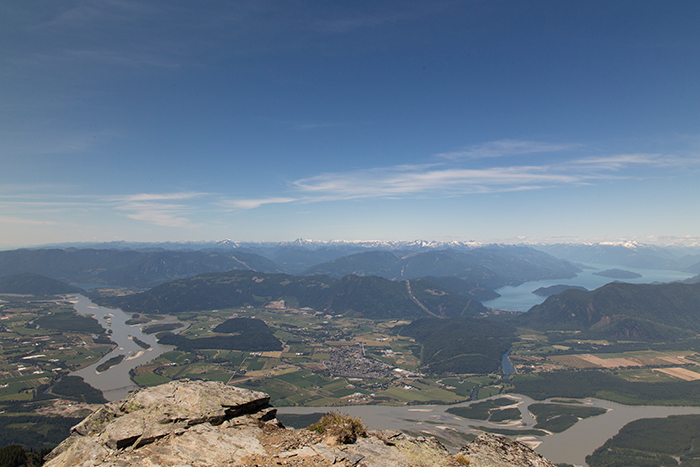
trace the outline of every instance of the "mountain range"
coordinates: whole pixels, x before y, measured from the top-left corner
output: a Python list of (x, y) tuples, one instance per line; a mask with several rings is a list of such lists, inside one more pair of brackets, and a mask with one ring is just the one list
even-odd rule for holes
[[(125, 311), (171, 313), (244, 306), (265, 306), (282, 300), (289, 307), (306, 307), (327, 313), (376, 319), (478, 317), (488, 312), (479, 301), (495, 298), (494, 288), (535, 280), (573, 277), (580, 270), (570, 263), (529, 247), (494, 245), (479, 248), (437, 249), (435, 244), (413, 244), (414, 250), (402, 250), (397, 243), (392, 250), (363, 251), (330, 259), (306, 268), (301, 276), (284, 273), (284, 267), (263, 255), (239, 250), (243, 245), (220, 245), (214, 250), (138, 251), (126, 249), (26, 249), (0, 252), (0, 291), (7, 293), (75, 293), (77, 289), (55, 281), (74, 284), (99, 284), (150, 290), (122, 298), (102, 298), (103, 302), (122, 307)], [(547, 331), (579, 331), (586, 336), (609, 339), (669, 340), (700, 331), (700, 283), (651, 285), (609, 284), (593, 291), (567, 290), (549, 297), (545, 302), (514, 318), (513, 324)], [(652, 261), (659, 267), (678, 267), (698, 259), (689, 254), (681, 260), (668, 251), (647, 245), (553, 245), (548, 251), (575, 259), (641, 263)], [(354, 248), (365, 248), (364, 244), (310, 245), (298, 242), (292, 245), (275, 244), (276, 252), (266, 249), (266, 254), (275, 253), (297, 269), (311, 258), (326, 259)]]
[[(264, 273), (253, 271), (230, 271), (217, 273), (209, 273), (168, 282), (143, 292), (130, 295), (94, 297), (96, 302), (135, 313), (177, 313), (235, 307), (283, 307), (306, 308), (319, 312), (372, 319), (473, 318), (488, 315), (488, 311), (477, 299), (424, 279), (391, 280), (376, 276), (349, 275), (339, 279), (323, 275), (297, 276), (280, 273)], [(512, 325), (544, 331), (561, 331), (576, 332), (581, 339), (594, 339), (646, 341), (670, 341), (700, 333), (700, 283), (630, 284), (614, 282), (592, 291), (570, 288), (550, 296), (541, 304), (505, 321)], [(56, 280), (30, 273), (0, 277), (0, 293), (47, 295), (84, 292), (82, 290)], [(447, 327), (461, 327), (448, 321), (431, 321), (431, 327), (445, 330), (443, 338), (447, 338)], [(428, 338), (439, 343), (440, 339), (432, 335)], [(496, 327), (506, 325), (501, 319)], [(452, 352), (441, 352), (442, 358)]]
[(121, 297), (102, 298), (100, 303), (118, 307), (127, 312), (162, 313), (166, 314), (235, 307), (276, 305), (283, 301), (285, 306), (307, 308), (332, 314), (377, 319), (400, 318), (476, 316), (488, 311), (479, 301), (467, 298), (424, 280), (394, 281), (374, 276), (363, 277), (350, 275), (338, 280), (327, 276), (295, 276), (283, 274), (269, 274), (247, 271), (233, 271), (224, 273), (210, 273), (166, 283), (142, 293)]
[(502, 246), (490, 246), (467, 251), (443, 250), (416, 253), (402, 254), (397, 252), (375, 251), (350, 255), (315, 266), (304, 271), (304, 275), (324, 274), (333, 277), (342, 277), (349, 274), (366, 275), (375, 275), (394, 280), (412, 279), (425, 276), (442, 277), (454, 277), (470, 282), (483, 284), (491, 288), (497, 288), (506, 285), (518, 285), (524, 282), (544, 279), (573, 278), (581, 270), (567, 262), (528, 247)]
[(298, 273), (303, 265), (302, 275), (326, 275), (339, 278), (352, 274), (360, 276), (374, 275), (395, 280), (413, 279), (430, 276), (439, 281), (446, 277), (459, 279), (466, 283), (451, 282), (462, 293), (476, 292), (469, 298), (494, 296), (492, 289), (507, 285), (514, 285), (533, 280), (572, 277), (580, 270), (567, 262), (527, 247), (501, 246), (490, 246), (463, 251), (454, 250), (408, 251), (371, 251), (336, 257), (341, 250), (324, 248), (308, 249), (284, 249), (277, 252), (281, 265), (268, 258), (253, 252), (230, 249), (187, 251), (154, 251), (78, 249), (25, 249), (0, 252), (0, 276), (22, 273), (34, 273), (72, 284), (99, 285), (145, 289), (173, 280), (210, 272), (223, 272), (233, 270), (249, 270), (268, 273)]
[(565, 243), (545, 245), (537, 245), (536, 248), (553, 256), (577, 263), (600, 264), (642, 269), (658, 269), (675, 270), (700, 273), (700, 255), (695, 248), (688, 248), (677, 251), (671, 248), (640, 244), (633, 242), (620, 243), (570, 244)]

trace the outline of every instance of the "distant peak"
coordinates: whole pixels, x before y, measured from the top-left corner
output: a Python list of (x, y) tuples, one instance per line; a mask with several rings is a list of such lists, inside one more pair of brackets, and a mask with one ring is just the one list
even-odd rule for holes
[(239, 243), (227, 238), (216, 243), (217, 246), (228, 246), (233, 248), (237, 248), (239, 245)]

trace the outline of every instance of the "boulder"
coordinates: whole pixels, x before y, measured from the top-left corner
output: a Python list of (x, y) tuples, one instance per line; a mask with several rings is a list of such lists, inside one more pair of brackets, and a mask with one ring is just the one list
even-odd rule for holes
[[(138, 463), (160, 465), (181, 465), (195, 459), (203, 465), (233, 465), (230, 459), (265, 453), (255, 436), (240, 436), (246, 433), (245, 427), (259, 429), (259, 425), (275, 419), (275, 409), (269, 408), (269, 396), (263, 393), (227, 386), (219, 382), (179, 380), (158, 386), (135, 391), (125, 400), (106, 404), (70, 430), (72, 435), (51, 452), (47, 466), (61, 466), (134, 465)], [(223, 428), (237, 427), (234, 431)]]

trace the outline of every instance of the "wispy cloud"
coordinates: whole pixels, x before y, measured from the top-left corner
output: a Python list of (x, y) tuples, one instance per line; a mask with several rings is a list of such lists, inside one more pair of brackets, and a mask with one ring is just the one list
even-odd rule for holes
[(394, 23), (411, 17), (410, 15), (402, 14), (380, 14), (378, 15), (369, 15), (322, 20), (317, 23), (319, 28), (322, 32), (338, 34), (344, 34), (349, 33), (358, 29), (373, 28), (377, 28), (389, 23)]
[[(675, 168), (700, 165), (700, 159), (679, 157), (674, 155), (637, 153), (571, 158), (571, 150), (581, 147), (573, 144), (555, 144), (527, 141), (504, 140), (476, 145), (458, 153), (439, 154), (441, 162), (417, 165), (401, 165), (343, 172), (325, 173), (297, 180), (290, 184), (291, 196), (229, 201), (230, 205), (240, 209), (252, 209), (267, 204), (292, 203), (303, 203), (370, 198), (442, 197), (542, 189), (564, 186), (587, 185), (600, 181), (652, 175), (644, 168)], [(482, 167), (470, 167), (471, 160), (477, 158), (491, 158), (545, 152), (564, 152), (566, 157), (557, 157), (562, 162)]]
[(530, 141), (506, 140), (502, 140), (470, 146), (462, 150), (437, 154), (437, 156), (449, 159), (460, 159), (467, 158), (471, 159), (484, 158), (490, 158), (551, 152), (571, 150), (579, 146), (571, 144), (561, 144)]
[(225, 200), (222, 206), (238, 209), (252, 209), (268, 204), (282, 204), (300, 201), (300, 198), (280, 197), (269, 197), (271, 198), (251, 199), (243, 199)]
[(63, 216), (70, 212), (87, 211), (104, 207), (103, 201), (96, 200), (94, 196), (69, 194), (65, 194), (65, 187), (50, 185), (33, 185), (11, 184), (0, 187), (0, 212), (12, 215), (5, 218), (26, 219), (35, 218), (39, 215)]
[(142, 2), (135, 2), (119, 0), (100, 0), (102, 1), (84, 3), (61, 11), (53, 18), (41, 24), (40, 27), (55, 27), (55, 26), (76, 28), (77, 27), (85, 27), (94, 28), (96, 23), (102, 25), (106, 22), (121, 21), (126, 22), (133, 18), (135, 14), (154, 14), (158, 11), (148, 6)]
[(680, 167), (700, 164), (700, 160), (696, 158), (685, 158), (674, 155), (663, 154), (659, 153), (655, 154), (634, 153), (632, 154), (619, 154), (615, 155), (585, 158), (572, 161), (568, 164), (572, 167), (589, 168), (596, 170), (606, 170), (615, 171), (624, 169), (635, 166), (674, 167)]
[(328, 34), (347, 34), (359, 30), (374, 30), (387, 28), (387, 26), (413, 21), (421, 21), (431, 14), (443, 10), (444, 6), (439, 2), (403, 2), (400, 10), (391, 7), (383, 8), (379, 3), (371, 14), (361, 13), (351, 8), (342, 10), (338, 9), (332, 10), (314, 23), (316, 27), (320, 32)]
[(0, 224), (25, 225), (55, 225), (56, 223), (52, 221), (42, 221), (31, 219), (17, 217), (7, 216), (0, 216)]
[(63, 134), (51, 134), (32, 132), (5, 132), (0, 143), (0, 155), (7, 157), (22, 156), (32, 156), (78, 154), (87, 152), (118, 136), (117, 132), (105, 130), (92, 132), (67, 132)]
[[(117, 197), (112, 200), (116, 205), (115, 209), (126, 213), (126, 217), (160, 226), (171, 227), (192, 227), (196, 225), (186, 216), (193, 211), (194, 207), (184, 202), (207, 195), (205, 193), (191, 192), (183, 192), (181, 193), (171, 193), (163, 194), (145, 193), (130, 195), (123, 197)], [(181, 203), (173, 203), (173, 201), (181, 201)]]
[(327, 128), (337, 128), (350, 127), (350, 124), (334, 123), (306, 123), (302, 124), (298, 124), (294, 127), (299, 130), (313, 130)]
[(182, 192), (180, 193), (168, 193), (164, 194), (156, 193), (144, 193), (126, 196), (118, 199), (121, 199), (128, 202), (159, 201), (168, 200), (187, 200), (204, 196), (207, 193), (197, 192)]
[(211, 194), (199, 192), (155, 193), (141, 193), (118, 196), (100, 196), (85, 194), (78, 195), (47, 191), (44, 187), (38, 187), (15, 185), (15, 193), (0, 192), (0, 210), (8, 215), (0, 216), (0, 223), (13, 224), (33, 224), (40, 225), (54, 222), (35, 221), (31, 219), (41, 216), (45, 218), (47, 214), (65, 217), (68, 213), (118, 213), (128, 218), (159, 226), (185, 228), (197, 226), (191, 219), (195, 213), (211, 204)]
[(188, 227), (192, 225), (191, 221), (181, 215), (185, 208), (183, 205), (173, 205), (150, 203), (141, 203), (118, 207), (117, 210), (132, 211), (125, 216), (135, 220), (142, 221), (156, 225), (168, 227)]
[[(295, 180), (289, 183), (287, 193), (272, 193), (268, 196), (258, 194), (249, 198), (225, 198), (224, 194), (193, 191), (158, 193), (144, 192), (120, 196), (50, 195), (46, 191), (57, 187), (0, 188), (0, 209), (5, 216), (0, 221), (7, 223), (31, 223), (40, 217), (31, 214), (62, 211), (87, 212), (115, 212), (130, 219), (154, 225), (173, 228), (191, 228), (201, 226), (195, 222), (199, 212), (206, 210), (222, 212), (249, 210), (272, 205), (291, 205), (359, 199), (392, 199), (437, 198), (548, 189), (565, 186), (580, 186), (633, 177), (637, 178), (652, 177), (692, 167), (700, 167), (700, 160), (697, 156), (685, 157), (660, 153), (627, 153), (587, 156), (576, 151), (579, 157), (560, 157), (550, 158), (561, 162), (535, 163), (528, 157), (528, 163), (518, 165), (519, 159), (509, 160), (499, 159), (486, 168), (470, 159), (450, 159), (438, 158), (436, 162), (422, 164), (398, 165), (340, 172), (323, 173)], [(527, 142), (520, 144), (513, 141), (509, 146), (511, 152), (523, 153), (528, 148), (552, 148), (545, 143), (532, 144)], [(479, 147), (501, 147), (505, 152), (503, 142)]]
[(180, 66), (177, 60), (166, 55), (165, 51), (151, 51), (143, 49), (117, 50), (113, 50), (102, 48), (88, 48), (84, 49), (64, 49), (52, 55), (45, 55), (37, 54), (33, 57), (38, 63), (54, 61), (60, 61), (76, 63), (98, 63), (110, 65), (127, 67), (132, 66), (149, 66), (167, 68), (176, 68)]
[(337, 122), (321, 122), (289, 120), (265, 117), (256, 117), (257, 119), (262, 121), (280, 125), (294, 130), (303, 131), (315, 130), (331, 128), (349, 128), (364, 125), (372, 125), (372, 122), (357, 123)]
[(483, 169), (447, 168), (428, 168), (424, 166), (399, 166), (393, 167), (338, 173), (324, 174), (294, 182), (294, 186), (303, 193), (325, 195), (324, 198), (346, 199), (376, 197), (398, 197), (427, 194), (448, 195), (520, 190), (537, 188), (547, 185), (582, 182), (581, 178), (571, 174), (553, 173), (548, 166), (499, 167)]

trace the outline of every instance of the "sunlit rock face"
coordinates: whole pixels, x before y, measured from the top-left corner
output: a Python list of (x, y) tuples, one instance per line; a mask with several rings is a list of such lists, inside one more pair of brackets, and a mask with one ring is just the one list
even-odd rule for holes
[(555, 467), (555, 465), (533, 450), (524, 444), (502, 436), (485, 433), (477, 438), (473, 442), (461, 449), (460, 453), (466, 458), (470, 460), (470, 466), (477, 466), (508, 467), (512, 466), (543, 467)]
[(358, 466), (375, 467), (442, 466), (549, 467), (553, 465), (525, 445), (499, 436), (483, 435), (455, 455), (434, 438), (414, 438), (395, 431), (374, 431), (350, 444), (344, 444), (336, 439), (306, 430), (285, 429), (276, 418), (276, 409), (270, 407), (268, 394), (233, 387), (217, 382), (180, 380), (136, 391), (123, 401), (107, 403), (73, 428), (70, 436), (49, 455), (47, 467), (101, 466), (196, 466), (204, 467), (227, 466)]

